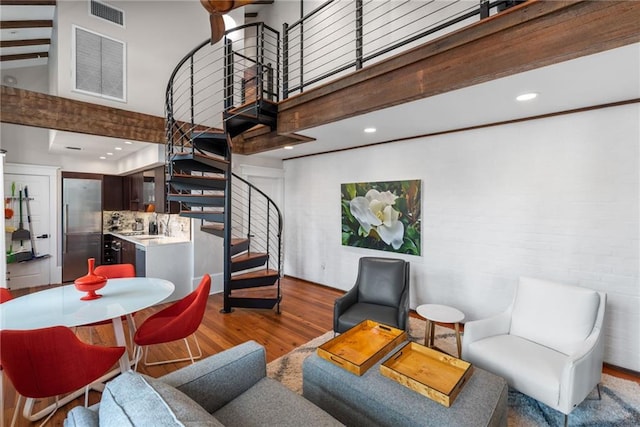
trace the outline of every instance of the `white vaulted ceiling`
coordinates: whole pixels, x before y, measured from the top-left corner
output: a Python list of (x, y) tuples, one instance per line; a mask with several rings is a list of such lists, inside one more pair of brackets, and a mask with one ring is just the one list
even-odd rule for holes
[(47, 64), (51, 42), (56, 5), (56, 0), (15, 0), (11, 1), (0, 1), (0, 69), (8, 69)]

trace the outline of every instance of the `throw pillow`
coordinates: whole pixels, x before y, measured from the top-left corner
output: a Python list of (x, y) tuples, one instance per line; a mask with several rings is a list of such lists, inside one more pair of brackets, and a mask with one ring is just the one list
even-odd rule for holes
[(216, 419), (182, 392), (160, 381), (144, 375), (129, 371), (121, 375), (108, 383), (103, 392), (99, 410), (99, 424), (104, 427), (151, 426), (157, 427), (172, 426), (223, 426)]

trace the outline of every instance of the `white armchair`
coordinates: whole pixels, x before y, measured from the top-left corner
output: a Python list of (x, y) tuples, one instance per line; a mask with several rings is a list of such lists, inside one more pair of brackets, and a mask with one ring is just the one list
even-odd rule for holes
[(462, 358), (479, 367), (505, 378), (509, 386), (565, 414), (565, 426), (567, 422), (567, 416), (599, 383), (601, 379), (604, 346), (602, 330), (607, 294), (589, 289), (530, 278), (520, 278), (512, 304), (505, 312), (491, 318), (465, 323)]

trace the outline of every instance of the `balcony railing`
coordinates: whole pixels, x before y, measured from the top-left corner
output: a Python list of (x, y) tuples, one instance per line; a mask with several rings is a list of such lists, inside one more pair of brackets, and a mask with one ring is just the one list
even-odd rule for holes
[(294, 23), (283, 27), (283, 99), (308, 88), (357, 70), (388, 57), (402, 50), (413, 47), (484, 18), (522, 1), (504, 0), (491, 1), (487, 0), (474, 1), (464, 0), (436, 1), (414, 0), (410, 1), (386, 0), (367, 0), (345, 1), (330, 0)]

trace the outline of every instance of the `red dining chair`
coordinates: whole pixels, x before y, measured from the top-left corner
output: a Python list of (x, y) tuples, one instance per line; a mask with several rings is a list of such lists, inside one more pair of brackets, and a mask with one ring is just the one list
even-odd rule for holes
[[(94, 269), (94, 274), (100, 276), (106, 277), (107, 279), (126, 278), (136, 277), (135, 266), (132, 264), (111, 264), (109, 265), (100, 265)], [(92, 328), (89, 331), (89, 341), (93, 344), (93, 326), (109, 325), (113, 322), (110, 319), (98, 322), (82, 325), (83, 327), (87, 326)], [(129, 325), (129, 340), (133, 348), (133, 337), (135, 330), (135, 325), (132, 318), (132, 324)], [(123, 322), (127, 320), (126, 316), (122, 316), (122, 320)], [(132, 315), (136, 313), (132, 313)]]
[[(211, 279), (209, 275), (205, 274), (196, 290), (170, 306), (148, 317), (140, 326), (135, 333), (134, 340), (137, 346), (135, 370), (142, 355), (142, 350), (145, 346), (144, 365), (149, 366), (191, 360), (191, 362), (202, 357), (202, 353), (195, 333), (202, 321), (206, 307), (211, 285)], [(160, 361), (149, 363), (147, 359), (149, 345), (171, 342), (180, 339), (184, 339), (189, 356), (188, 358)], [(193, 334), (199, 355), (193, 357), (187, 338)]]
[[(58, 396), (72, 392), (85, 387), (85, 407), (87, 402), (88, 386), (105, 374), (125, 352), (125, 347), (107, 347), (90, 345), (79, 340), (69, 328), (62, 326), (30, 330), (0, 330), (0, 361), (4, 370), (16, 389), (18, 397), (12, 421), (13, 427), (23, 397), (41, 399), (55, 396), (55, 407), (42, 424), (47, 422), (58, 408)], [(33, 420), (31, 409), (25, 403), (24, 417)]]
[(100, 276), (107, 277), (108, 279), (121, 278), (126, 278), (135, 277), (136, 273), (135, 270), (135, 266), (132, 264), (110, 264), (108, 265), (103, 265), (97, 266), (94, 270), (94, 274)]
[[(1, 363), (0, 361), (0, 415), (3, 419), (0, 419), (0, 425), (4, 426), (3, 422), (4, 406), (4, 389), (3, 387), (4, 375)], [(0, 304), (1, 304), (12, 299), (13, 297), (11, 293), (8, 289), (0, 287)]]
[(0, 287), (0, 304), (5, 302), (13, 298), (11, 293), (8, 289)]

